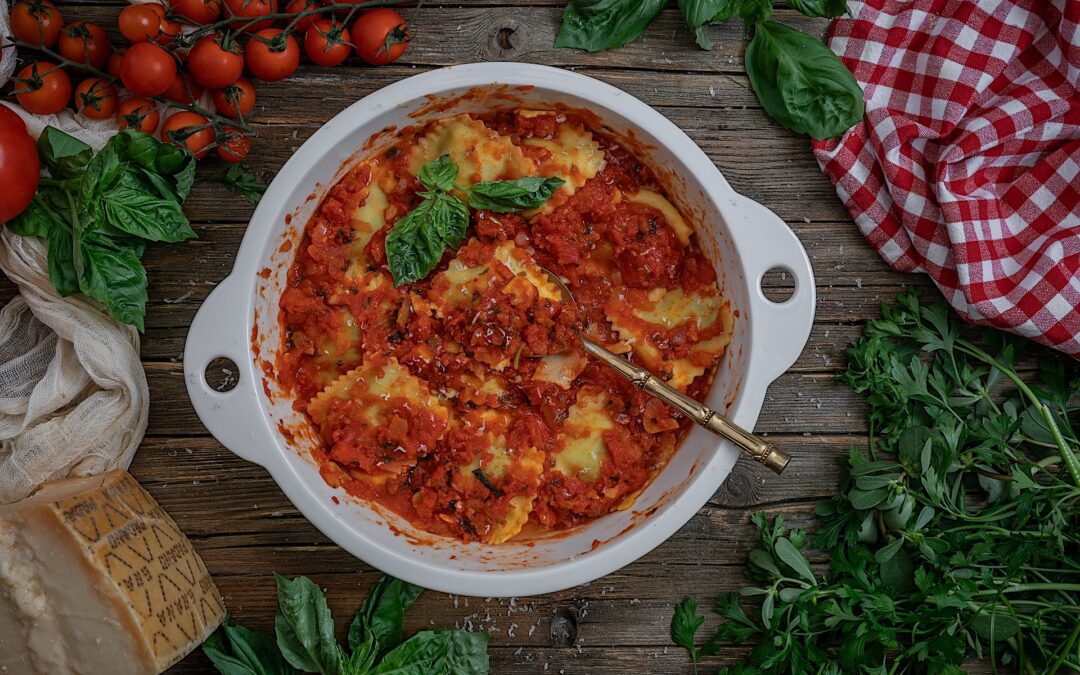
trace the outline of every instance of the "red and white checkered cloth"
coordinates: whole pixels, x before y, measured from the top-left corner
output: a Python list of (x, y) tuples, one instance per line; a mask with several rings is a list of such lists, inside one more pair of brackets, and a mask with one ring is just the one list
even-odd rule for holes
[(838, 139), (813, 143), (815, 155), (866, 238), (897, 271), (926, 271), (959, 313), (969, 320), (1016, 332), (1080, 358), (1080, 0), (870, 0), (849, 2), (852, 15), (835, 20), (829, 43), (863, 86), (866, 100), (865, 120)]

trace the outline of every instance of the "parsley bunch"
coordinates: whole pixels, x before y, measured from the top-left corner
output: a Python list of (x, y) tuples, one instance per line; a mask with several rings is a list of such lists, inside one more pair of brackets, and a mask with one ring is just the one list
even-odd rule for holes
[(816, 508), (820, 521), (814, 547), (831, 552), (825, 577), (813, 575), (802, 552), (807, 534), (757, 513), (753, 520), (761, 532), (760, 547), (750, 553), (749, 576), (758, 584), (721, 598), (715, 610), (723, 619), (715, 635), (700, 649), (694, 642), (696, 612), (682, 604), (671, 627), (674, 640), (692, 651), (695, 663), (701, 654), (717, 653), (723, 643), (757, 642), (745, 663), (722, 673), (961, 673), (965, 659), (980, 658), (1026, 673), (1054, 673), (1080, 669), (1080, 466), (1077, 462), (1080, 378), (1064, 355), (1041, 357), (1032, 373), (1016, 367), (1019, 340), (991, 330), (963, 329), (943, 304), (922, 307), (913, 292), (884, 307), (882, 319), (868, 322), (863, 338), (848, 350), (849, 367), (839, 380), (867, 398), (872, 441), (868, 453), (853, 449), (845, 461), (840, 494)]

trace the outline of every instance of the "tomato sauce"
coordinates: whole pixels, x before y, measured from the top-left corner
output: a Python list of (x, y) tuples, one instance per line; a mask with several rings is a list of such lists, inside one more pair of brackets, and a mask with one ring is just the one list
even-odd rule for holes
[[(546, 206), (531, 212), (501, 213), (473, 210), (465, 241), (421, 282), (395, 287), (387, 267), (384, 241), (393, 224), (418, 204), (424, 189), (414, 175), (417, 153), (440, 128), (441, 120), (398, 130), (394, 146), (366, 158), (333, 186), (307, 225), (280, 301), (283, 346), (276, 358), (279, 383), (294, 396), (296, 408), (312, 416), (324, 444), (315, 454), (327, 482), (362, 498), (376, 500), (427, 531), (468, 541), (502, 542), (526, 525), (567, 529), (627, 506), (669, 460), (691, 423), (580, 350), (577, 331), (648, 368), (699, 399), (705, 395), (732, 328), (717, 287), (715, 271), (677, 212), (638, 195), (665, 194), (649, 169), (628, 150), (572, 113), (511, 110), (463, 119), (461, 129), (493, 137), (518, 163), (506, 165), (501, 179), (556, 174), (568, 180)], [(525, 271), (546, 268), (564, 280), (576, 303), (555, 297)], [(569, 164), (557, 162), (567, 138), (584, 138)], [(676, 313), (693, 310), (710, 319), (686, 320)]]

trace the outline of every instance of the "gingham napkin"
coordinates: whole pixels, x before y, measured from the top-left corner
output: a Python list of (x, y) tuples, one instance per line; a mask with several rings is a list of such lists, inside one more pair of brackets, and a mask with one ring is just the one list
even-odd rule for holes
[(848, 0), (852, 15), (835, 20), (829, 43), (864, 87), (867, 102), (865, 120), (837, 140), (813, 143), (815, 155), (866, 238), (897, 271), (926, 271), (962, 317), (1021, 334), (1080, 358), (1080, 0), (1030, 1), (1008, 0)]

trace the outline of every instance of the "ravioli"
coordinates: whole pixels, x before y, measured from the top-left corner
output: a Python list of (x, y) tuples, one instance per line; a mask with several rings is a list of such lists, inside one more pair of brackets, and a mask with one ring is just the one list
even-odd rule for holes
[[(556, 176), (566, 181), (557, 194), (561, 193), (564, 197), (568, 197), (604, 169), (606, 159), (603, 152), (591, 133), (576, 123), (563, 122), (558, 125), (558, 130), (552, 139), (535, 137), (524, 139), (523, 144), (546, 149), (551, 155), (539, 162), (539, 174), (545, 177)], [(550, 111), (520, 111), (521, 116), (530, 117), (555, 114)], [(539, 211), (549, 211), (553, 206), (544, 205)]]
[(426, 383), (414, 376), (394, 359), (369, 354), (364, 356), (364, 364), (344, 374), (327, 386), (308, 403), (307, 412), (330, 447), (330, 457), (339, 463), (357, 466), (364, 470), (401, 473), (415, 463), (417, 457), (431, 449), (446, 430), (450, 412), (430, 391)]
[(603, 439), (603, 433), (614, 428), (615, 424), (607, 410), (609, 398), (601, 388), (593, 385), (587, 385), (579, 390), (575, 403), (571, 406), (560, 435), (562, 447), (554, 456), (554, 465), (557, 470), (568, 476), (575, 476), (589, 482), (595, 482), (599, 476), (602, 463), (610, 457)]
[(635, 192), (624, 195), (628, 201), (649, 207), (661, 212), (667, 222), (675, 233), (677, 238), (684, 248), (688, 246), (693, 231), (679, 212), (667, 198), (655, 191), (643, 188)]
[[(544, 452), (531, 447), (518, 450), (508, 449), (505, 433), (509, 423), (509, 416), (494, 410), (480, 410), (466, 416), (464, 423), (473, 425), (484, 440), (486, 450), (471, 462), (458, 468), (458, 481), (471, 493), (485, 494), (485, 499), (468, 501), (474, 524), (482, 541), (492, 544), (501, 543), (518, 534), (527, 521), (537, 495), (545, 459)], [(499, 486), (507, 480), (513, 481), (515, 494), (508, 498)], [(505, 500), (509, 504), (498, 504)]]
[[(539, 298), (552, 301), (562, 301), (562, 292), (531, 259), (527, 254), (510, 242), (504, 242), (494, 248), (486, 263), (468, 263), (464, 261), (461, 253), (452, 260), (445, 271), (435, 276), (431, 284), (432, 294), (436, 315), (442, 318), (452, 311), (468, 305), (476, 298), (493, 288), (499, 288), (519, 302), (524, 301), (531, 287)], [(513, 276), (509, 281), (495, 271), (494, 265), (496, 261), (503, 264)], [(481, 246), (474, 238), (464, 246)]]
[(350, 253), (350, 264), (347, 272), (348, 276), (355, 278), (364, 274), (368, 267), (368, 261), (365, 249), (375, 234), (386, 225), (385, 214), (388, 204), (387, 195), (373, 177), (368, 187), (368, 194), (364, 201), (354, 212), (351, 217), (351, 221), (353, 232), (353, 238), (349, 245)]
[(421, 138), (411, 151), (409, 169), (415, 176), (425, 163), (447, 153), (458, 166), (457, 185), (467, 187), (479, 182), (518, 178), (535, 174), (534, 165), (508, 137), (497, 133), (465, 113), (438, 121), (434, 128)]
[[(730, 341), (733, 328), (733, 320), (728, 303), (719, 295), (714, 284), (688, 294), (681, 289), (655, 288), (642, 298), (639, 294), (628, 294), (612, 298), (606, 305), (607, 318), (622, 340), (632, 346), (634, 353), (646, 367), (665, 378), (671, 386), (684, 391), (695, 379), (706, 371), (725, 350)], [(655, 343), (656, 336), (682, 330), (691, 327), (696, 330), (697, 340), (693, 342), (687, 354), (681, 358), (665, 359), (661, 350)]]
[(572, 385), (574, 380), (583, 372), (587, 365), (587, 360), (584, 354), (577, 350), (543, 356), (532, 376), (535, 381), (554, 384), (564, 390), (568, 390)]

